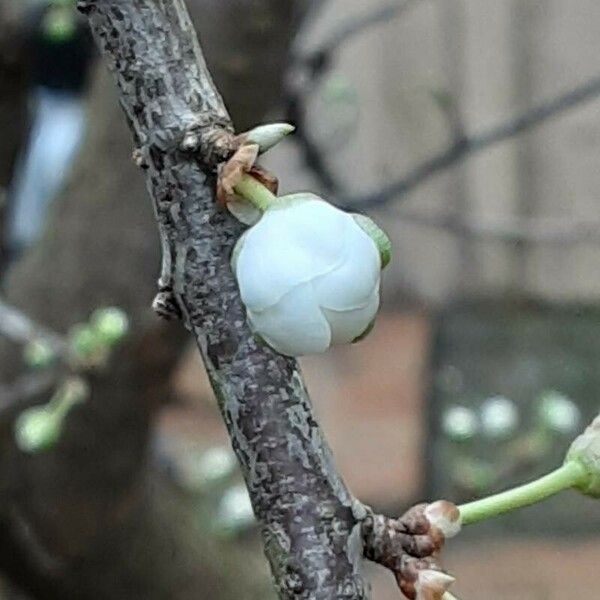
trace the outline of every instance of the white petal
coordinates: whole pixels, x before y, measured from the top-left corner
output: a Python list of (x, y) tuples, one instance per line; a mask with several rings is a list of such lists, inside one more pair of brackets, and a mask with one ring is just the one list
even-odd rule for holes
[(375, 287), (379, 287), (381, 272), (381, 262), (378, 250), (372, 239), (357, 225), (353, 222), (346, 232), (344, 250), (344, 262), (334, 270), (314, 281), (316, 293), (321, 306), (334, 310), (346, 310), (364, 307), (369, 300)]
[(270, 345), (278, 352), (291, 356), (322, 353), (329, 347), (331, 339), (331, 333), (329, 325), (318, 307), (312, 286), (308, 283), (296, 287), (283, 297), (276, 305), (269, 307), (262, 311), (247, 311), (248, 320), (253, 329)]
[(254, 225), (259, 221), (262, 215), (261, 211), (256, 208), (251, 204), (249, 202), (241, 200), (240, 201), (235, 200), (227, 202), (227, 208), (232, 215), (241, 222), (247, 225)]
[(284, 207), (269, 209), (260, 220), (248, 233), (238, 259), (236, 273), (243, 301), (250, 310), (259, 311), (275, 304), (294, 287), (331, 271), (342, 262), (345, 237), (343, 232), (348, 225), (347, 215), (318, 199), (304, 202), (288, 204)]
[(345, 311), (339, 311), (323, 308), (323, 312), (331, 328), (332, 344), (340, 344), (349, 343), (353, 341), (365, 332), (375, 317), (379, 307), (379, 290), (377, 286), (369, 299), (365, 307), (357, 309)]

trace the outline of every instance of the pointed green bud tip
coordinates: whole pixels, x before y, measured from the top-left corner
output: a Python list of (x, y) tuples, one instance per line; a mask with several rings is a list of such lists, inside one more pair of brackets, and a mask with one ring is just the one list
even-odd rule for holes
[(572, 444), (567, 453), (566, 459), (565, 463), (577, 463), (583, 468), (582, 479), (581, 483), (576, 486), (582, 493), (596, 498), (600, 498), (600, 414)]
[(383, 269), (390, 263), (392, 256), (392, 245), (390, 240), (386, 233), (371, 219), (365, 215), (357, 214), (352, 215), (356, 222), (375, 243), (379, 251), (381, 259), (381, 268)]
[(109, 307), (96, 310), (92, 315), (90, 322), (95, 333), (102, 343), (111, 346), (115, 345), (122, 341), (129, 331), (129, 320), (126, 313), (118, 307)]
[(40, 339), (36, 339), (26, 344), (23, 351), (23, 357), (26, 364), (33, 369), (43, 369), (48, 367), (56, 360), (56, 353), (50, 344), (46, 340)]
[(293, 125), (286, 123), (275, 123), (258, 126), (244, 134), (244, 142), (258, 145), (260, 154), (267, 152), (295, 130)]

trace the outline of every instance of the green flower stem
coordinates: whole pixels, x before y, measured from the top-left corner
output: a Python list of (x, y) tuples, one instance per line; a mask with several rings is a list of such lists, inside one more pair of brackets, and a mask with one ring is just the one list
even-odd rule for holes
[(262, 212), (264, 212), (277, 202), (277, 197), (268, 189), (255, 178), (247, 174), (243, 174), (240, 182), (234, 188), (236, 193), (246, 199), (256, 208)]
[(479, 522), (521, 508), (537, 503), (564, 490), (581, 485), (587, 480), (588, 474), (582, 465), (574, 461), (569, 461), (554, 471), (534, 481), (518, 487), (489, 497), (459, 506), (462, 524), (467, 525)]

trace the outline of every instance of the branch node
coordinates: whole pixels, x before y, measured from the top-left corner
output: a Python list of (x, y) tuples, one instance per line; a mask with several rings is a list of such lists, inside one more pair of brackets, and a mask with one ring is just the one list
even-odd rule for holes
[[(448, 502), (439, 502), (432, 505), (420, 504), (413, 507), (398, 520), (374, 513), (367, 507), (367, 515), (362, 522), (362, 531), (365, 557), (391, 570), (394, 574), (400, 588), (407, 598), (416, 599), (427, 598), (433, 600), (440, 599), (453, 579), (441, 571), (435, 559), (442, 548), (445, 540), (444, 530), (439, 528), (439, 523), (443, 523), (444, 527), (449, 523), (454, 523), (458, 518), (458, 512), (455, 506)], [(431, 596), (423, 595), (427, 591)]]
[(182, 312), (178, 302), (172, 289), (168, 288), (159, 290), (152, 303), (152, 309), (162, 318), (169, 320), (182, 320)]
[(79, 12), (85, 15), (87, 15), (96, 9), (92, 2), (90, 2), (86, 0), (78, 0), (76, 7)]
[(204, 125), (199, 123), (195, 123), (186, 129), (178, 148), (183, 152), (193, 154), (207, 166), (214, 168), (231, 157), (239, 145), (237, 140), (229, 125), (217, 123), (219, 124)]

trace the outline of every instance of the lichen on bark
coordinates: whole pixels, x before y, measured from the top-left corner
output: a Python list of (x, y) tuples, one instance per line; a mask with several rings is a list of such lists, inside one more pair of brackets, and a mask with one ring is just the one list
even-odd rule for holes
[[(196, 338), (248, 487), (256, 515), (260, 522), (280, 598), (332, 599), (336, 598), (361, 599), (369, 597), (368, 585), (361, 574), (362, 552), (355, 502), (334, 467), (328, 446), (316, 421), (296, 361), (279, 355), (255, 340), (245, 320), (244, 310), (229, 264), (231, 249), (242, 231), (241, 226), (215, 204), (214, 165), (224, 147), (219, 132), (226, 136), (233, 128), (222, 101), (210, 77), (183, 1), (161, 2), (146, 0), (86, 0), (79, 5), (89, 18), (96, 39), (115, 76), (122, 105), (144, 165), (144, 170), (169, 267), (173, 293), (187, 326)], [(199, 155), (181, 150), (181, 142), (191, 129), (198, 138)]]

